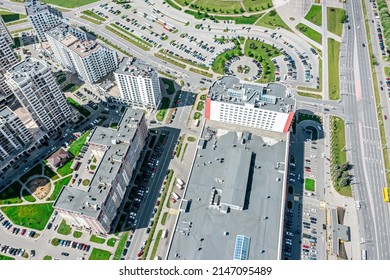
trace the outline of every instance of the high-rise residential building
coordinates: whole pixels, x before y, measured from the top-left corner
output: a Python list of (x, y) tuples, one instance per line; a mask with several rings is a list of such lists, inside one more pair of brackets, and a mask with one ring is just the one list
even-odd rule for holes
[(45, 32), (53, 28), (61, 23), (63, 18), (62, 13), (54, 8), (37, 0), (29, 0), (25, 2), (25, 7), (27, 16), (35, 31), (40, 41), (46, 41)]
[(6, 81), (22, 105), (28, 112), (39, 127), (45, 131), (50, 132), (56, 130), (62, 125), (71, 119), (71, 112), (64, 95), (57, 83), (55, 78), (49, 67), (39, 60), (29, 58), (10, 68), (6, 74)]
[(256, 83), (244, 82), (238, 78), (233, 76), (224, 76), (216, 81), (210, 86), (206, 102), (206, 119), (213, 120), (233, 124), (250, 127), (279, 132), (288, 132), (294, 116), (294, 101), (291, 97), (291, 94), (284, 85), (276, 83), (271, 83), (264, 85)]
[[(102, 234), (109, 233), (113, 221), (121, 204), (132, 177), (142, 150), (146, 143), (147, 133), (148, 135), (144, 112), (140, 109), (127, 109), (123, 115), (116, 129), (101, 127), (96, 127), (91, 133), (88, 141), (88, 149), (83, 160), (74, 162), (74, 169), (73, 178), (70, 186), (63, 187), (58, 197), (53, 206), (58, 212), (69, 224), (78, 228)], [(94, 169), (90, 167), (91, 158), (93, 161)]]
[(6, 161), (9, 156), (14, 155), (21, 152), (26, 147), (34, 140), (32, 135), (30, 132), (15, 113), (6, 106), (0, 109), (0, 163)]
[(119, 88), (122, 100), (129, 104), (139, 106), (150, 108), (157, 108), (161, 101), (162, 96), (161, 91), (157, 69), (142, 61), (132, 58), (125, 58), (119, 65), (118, 69), (114, 73), (117, 84)]
[(9, 45), (13, 45), (13, 40), (11, 35), (6, 26), (4, 21), (0, 15), (0, 36), (4, 36)]
[(10, 67), (18, 62), (17, 56), (15, 52), (13, 51), (12, 47), (13, 41), (3, 21), (0, 16), (0, 105), (6, 103), (12, 99), (13, 94), (9, 87), (5, 81), (5, 73)]
[(71, 72), (77, 73), (81, 80), (92, 84), (116, 69), (118, 64), (118, 59), (115, 51), (103, 45), (99, 44), (94, 40), (88, 39), (86, 33), (78, 29), (62, 24), (50, 31), (46, 32), (46, 37), (53, 51), (56, 60)]

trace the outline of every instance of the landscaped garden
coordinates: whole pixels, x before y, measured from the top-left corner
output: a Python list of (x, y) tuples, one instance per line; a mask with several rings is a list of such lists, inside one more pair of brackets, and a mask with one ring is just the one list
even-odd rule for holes
[(96, 248), (93, 248), (91, 254), (89, 258), (89, 260), (109, 260), (111, 255), (112, 254), (108, 251)]
[(0, 208), (7, 216), (12, 222), (13, 224), (38, 230), (43, 230), (45, 227), (53, 211), (52, 203), (46, 203), (42, 204), (34, 204), (15, 206), (7, 206)]
[(305, 190), (313, 192), (315, 191), (315, 180), (310, 178), (306, 178), (305, 181)]

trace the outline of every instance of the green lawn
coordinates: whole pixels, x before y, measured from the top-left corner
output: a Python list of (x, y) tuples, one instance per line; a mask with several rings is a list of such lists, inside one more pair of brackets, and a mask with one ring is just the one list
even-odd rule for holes
[(262, 17), (256, 24), (257, 25), (267, 27), (272, 29), (276, 29), (278, 27), (283, 28), (287, 30), (292, 31), (282, 19), (276, 11), (277, 10), (271, 10), (271, 11)]
[(226, 61), (234, 57), (243, 55), (242, 54), (242, 52), (240, 48), (240, 44), (238, 40), (236, 38), (234, 41), (235, 45), (235, 49), (229, 50), (222, 53), (218, 55), (215, 59), (212, 64), (212, 69), (215, 73), (222, 74), (222, 76), (225, 72), (225, 65)]
[[(114, 24), (109, 25), (111, 26), (106, 26), (105, 28), (113, 33), (129, 42), (145, 51), (149, 51), (151, 46), (152, 47), (153, 47), (151, 44), (136, 36), (122, 28)], [(120, 30), (121, 32), (117, 31)], [(114, 29), (119, 29), (117, 30)]]
[(188, 136), (187, 140), (190, 142), (195, 142), (196, 140), (196, 138), (192, 136)]
[(201, 113), (197, 112), (195, 112), (193, 118), (195, 120), (200, 119), (202, 115)]
[[(193, 61), (193, 60), (185, 58), (181, 58), (175, 55), (170, 54), (166, 52), (162, 49), (158, 52), (161, 53), (164, 57), (168, 57), (181, 62), (197, 67), (201, 68), (205, 70), (209, 70), (209, 67), (203, 65)], [(184, 67), (179, 66), (179, 67), (184, 68)]]
[(352, 197), (352, 191), (350, 185), (344, 187), (340, 187), (339, 183), (339, 179), (335, 176), (336, 170), (335, 172), (335, 167), (343, 165), (347, 162), (347, 158), (345, 148), (345, 125), (344, 120), (338, 117), (331, 116), (330, 120), (331, 150), (331, 164), (333, 184), (337, 192), (343, 195)]
[(322, 96), (318, 94), (316, 94), (305, 92), (298, 92), (297, 91), (298, 95), (302, 96), (307, 97), (318, 99), (322, 99)]
[(21, 19), (26, 18), (26, 16), (22, 14), (19, 14), (9, 11), (0, 10), (0, 15), (3, 19), (5, 23), (6, 23), (19, 20)]
[(257, 82), (263, 83), (267, 83), (275, 81), (275, 68), (274, 64), (271, 60), (272, 58), (280, 55), (282, 53), (278, 49), (268, 44), (255, 40), (247, 39), (245, 45), (244, 53), (248, 56), (252, 57), (258, 61), (262, 64), (263, 70), (261, 77)]
[(121, 258), (127, 239), (129, 235), (129, 233), (127, 232), (123, 234), (120, 240), (117, 248), (114, 255), (114, 260), (119, 260)]
[(184, 156), (188, 146), (188, 143), (185, 143), (184, 149), (182, 154), (181, 157), (181, 161), (183, 161)]
[(272, 0), (244, 0), (243, 3), (247, 12), (260, 11), (271, 8), (272, 6)]
[(74, 156), (78, 156), (78, 155), (80, 152), (85, 143), (87, 138), (89, 135), (91, 131), (90, 130), (86, 132), (71, 144), (68, 151), (74, 155)]
[[(7, 23), (7, 27), (14, 25), (20, 24), (23, 23), (27, 23), (28, 21), (28, 19), (26, 18), (24, 19), (23, 19)], [(31, 28), (23, 28), (25, 29), (20, 29), (23, 31), (17, 30), (15, 30), (11, 32), (11, 34), (14, 33), (19, 33), (25, 31), (33, 29)]]
[(167, 86), (167, 93), (170, 95), (174, 93), (175, 91), (174, 82), (171, 80), (166, 78), (162, 78), (162, 82)]
[(60, 166), (57, 170), (58, 175), (59, 174), (63, 177), (68, 175), (74, 172), (73, 171), (71, 168), (71, 167), (73, 163), (74, 159), (69, 160), (66, 164), (61, 167)]
[(78, 231), (74, 231), (73, 233), (73, 237), (76, 238), (80, 238), (82, 236), (82, 232)]
[(235, 19), (235, 23), (238, 24), (253, 24), (265, 13), (259, 13), (259, 14), (247, 16), (236, 17)]
[(52, 260), (52, 257), (48, 255), (44, 256), (43, 260)]
[(93, 3), (99, 1), (97, 0), (43, 0), (43, 2), (50, 4), (57, 5), (66, 8), (74, 8), (82, 6)]
[(384, 67), (384, 69), (386, 77), (390, 77), (390, 67)]
[(316, 5), (312, 5), (310, 9), (305, 17), (305, 19), (309, 21), (318, 26), (321, 26), (322, 24), (322, 6)]
[(296, 27), (296, 29), (300, 31), (302, 33), (307, 37), (320, 44), (322, 44), (322, 35), (318, 32), (311, 28), (305, 25), (306, 24), (299, 23)]
[(0, 254), (0, 260), (14, 260), (14, 258), (4, 255)]
[(24, 189), (23, 188), (22, 195), (23, 197), (26, 201), (31, 202), (35, 202), (36, 200), (28, 190)]
[(178, 60), (174, 59), (166, 54), (167, 53), (161, 54), (163, 53), (154, 53), (154, 57), (155, 56), (169, 63), (177, 66), (184, 69), (185, 67), (186, 69), (186, 65), (177, 61)]
[(340, 47), (340, 43), (329, 37), (328, 42), (328, 63), (329, 85), (329, 99), (332, 100), (338, 100), (340, 97), (339, 82), (339, 59)]
[(31, 177), (35, 175), (41, 175), (42, 173), (42, 165), (40, 163), (36, 165), (31, 169), (19, 178), (24, 183), (26, 183), (29, 179)]
[(60, 234), (65, 235), (69, 235), (71, 231), (71, 227), (67, 224), (65, 220), (63, 219), (61, 222), (61, 223), (58, 228), (57, 232)]
[(170, 0), (165, 0), (165, 2), (166, 2), (172, 7), (180, 11), (181, 9), (181, 7), (174, 2), (176, 1)]
[(192, 1), (190, 0), (173, 0), (176, 2), (180, 5), (182, 6), (186, 6), (190, 4)]
[(43, 230), (45, 227), (53, 211), (52, 203), (46, 203), (44, 204), (36, 204), (16, 206), (10, 206), (2, 207), (1, 209), (15, 225), (31, 228), (37, 230)]
[(89, 258), (89, 260), (109, 260), (111, 253), (108, 251), (96, 248), (93, 248), (93, 249)]
[(86, 11), (82, 11), (82, 13), (99, 21), (103, 21), (102, 22), (106, 21), (106, 19), (100, 16), (89, 10), (84, 10)]
[(81, 15), (80, 18), (88, 21), (97, 25), (101, 25), (102, 23), (103, 22), (99, 21), (87, 16)]
[(0, 205), (12, 204), (17, 203), (22, 203), (23, 201), (20, 196), (20, 193), (22, 186), (19, 182), (14, 182), (8, 187), (2, 191), (0, 193)]
[(111, 238), (107, 240), (107, 245), (111, 247), (114, 247), (116, 243), (116, 238)]
[(313, 192), (315, 191), (315, 181), (314, 179), (306, 178), (305, 181), (305, 190)]
[(67, 102), (71, 105), (85, 117), (88, 117), (91, 113), (90, 111), (85, 108), (76, 101), (73, 99), (69, 97), (67, 97)]
[(55, 173), (49, 166), (45, 165), (44, 168), (44, 175), (52, 180), (55, 180), (59, 178), (58, 174)]
[(150, 260), (154, 260), (159, 244), (162, 234), (163, 231), (164, 230), (160, 229), (157, 234), (156, 239), (155, 239), (152, 251), (150, 258)]
[(156, 118), (158, 121), (162, 121), (164, 118), (166, 114), (167, 110), (169, 107), (170, 103), (170, 99), (166, 97), (163, 97), (161, 103), (160, 102), (160, 107), (156, 114)]
[(232, 1), (216, 0), (212, 1), (208, 0), (198, 0), (194, 3), (196, 4), (191, 4), (190, 7), (194, 9), (214, 13), (236, 14), (244, 12), (241, 6), (239, 1)]
[(69, 177), (62, 178), (62, 179), (55, 182), (54, 185), (54, 189), (51, 195), (47, 200), (52, 201), (56, 200), (63, 186), (64, 186), (68, 185), (72, 177), (73, 176), (67, 176)]
[(161, 220), (161, 224), (164, 225), (165, 225), (168, 215), (168, 212), (164, 212), (162, 217)]
[(194, 68), (189, 68), (189, 70), (195, 73), (211, 78), (213, 77), (213, 74), (209, 73), (209, 72)]
[(103, 238), (99, 237), (95, 235), (92, 235), (90, 239), (91, 242), (94, 242), (99, 244), (103, 244), (107, 241)]
[(183, 143), (185, 138), (185, 134), (183, 134), (177, 146), (176, 151), (176, 157), (179, 158), (179, 157)]
[(327, 7), (327, 27), (329, 31), (339, 36), (343, 35), (342, 34), (342, 26), (344, 22), (346, 19), (346, 11), (340, 8)]

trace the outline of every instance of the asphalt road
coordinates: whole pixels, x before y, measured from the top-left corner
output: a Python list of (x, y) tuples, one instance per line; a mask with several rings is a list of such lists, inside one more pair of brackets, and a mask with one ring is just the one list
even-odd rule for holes
[(341, 69), (341, 89), (343, 96), (343, 104), (349, 125), (346, 126), (346, 147), (349, 152), (349, 157), (353, 165), (352, 174), (354, 175), (353, 184), (354, 199), (362, 201), (364, 207), (359, 212), (360, 235), (364, 245), (361, 247), (367, 249), (369, 259), (390, 259), (389, 244), (390, 238), (388, 222), (389, 218), (388, 206), (383, 202), (382, 189), (385, 185), (384, 168), (380, 143), (379, 133), (369, 57), (368, 48), (363, 46), (367, 46), (367, 42), (361, 3), (360, 1), (354, 1), (345, 5), (349, 20), (350, 29), (344, 31), (348, 34), (344, 37), (340, 63)]

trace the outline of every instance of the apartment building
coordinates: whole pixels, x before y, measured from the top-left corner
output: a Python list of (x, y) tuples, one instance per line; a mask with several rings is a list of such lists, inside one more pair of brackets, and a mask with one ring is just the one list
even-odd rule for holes
[(26, 14), (38, 37), (40, 41), (46, 41), (46, 36), (45, 32), (53, 28), (58, 25), (62, 22), (63, 18), (61, 11), (57, 10), (54, 8), (37, 0), (27, 0), (25, 3)]
[[(111, 225), (121, 204), (141, 153), (145, 145), (148, 132), (143, 110), (137, 109), (127, 109), (123, 115), (116, 129), (101, 127), (96, 127), (90, 134), (88, 142), (88, 149), (85, 154), (86, 158), (74, 163), (76, 171), (73, 174), (70, 186), (63, 187), (58, 197), (53, 206), (64, 219), (71, 225), (79, 229), (95, 232), (101, 234), (106, 234), (110, 232)], [(91, 170), (90, 166), (91, 159), (96, 168)]]
[(232, 76), (224, 76), (213, 83), (209, 89), (208, 95), (206, 101), (206, 118), (210, 120), (250, 127), (279, 132), (288, 132), (294, 116), (294, 102), (290, 93), (284, 85), (274, 83), (270, 83), (266, 85), (241, 81), (239, 78)]
[(17, 63), (18, 61), (16, 53), (12, 50), (12, 45), (9, 40), (8, 36), (8, 32), (4, 25), (5, 32), (1, 27), (1, 21), (0, 24), (0, 79), (0, 105), (3, 105), (9, 102), (13, 98), (13, 94), (11, 90), (5, 81), (5, 74), (11, 66)]
[(2, 163), (10, 156), (18, 153), (22, 151), (34, 140), (32, 135), (20, 119), (12, 110), (5, 106), (0, 109), (0, 163)]
[(66, 25), (66, 24), (62, 24), (47, 32), (46, 33), (46, 37), (52, 49), (55, 59), (72, 73), (77, 73), (80, 79), (91, 84), (95, 83), (103, 77), (117, 68), (118, 64), (118, 59), (115, 51), (103, 45), (99, 44), (94, 40), (90, 40), (84, 31)]
[(0, 37), (4, 36), (9, 45), (13, 45), (13, 39), (5, 24), (5, 23), (1, 16), (0, 17)]
[(41, 61), (31, 58), (29, 58), (11, 67), (6, 75), (6, 81), (22, 105), (28, 112), (40, 128), (47, 132), (51, 132), (56, 130), (70, 120), (71, 116), (71, 112), (64, 95), (57, 83), (55, 78), (49, 67)]
[(118, 69), (114, 73), (116, 81), (120, 91), (121, 99), (128, 104), (138, 106), (155, 109), (159, 106), (162, 97), (158, 74), (158, 72), (156, 68), (142, 61), (132, 58), (125, 58), (119, 65)]

